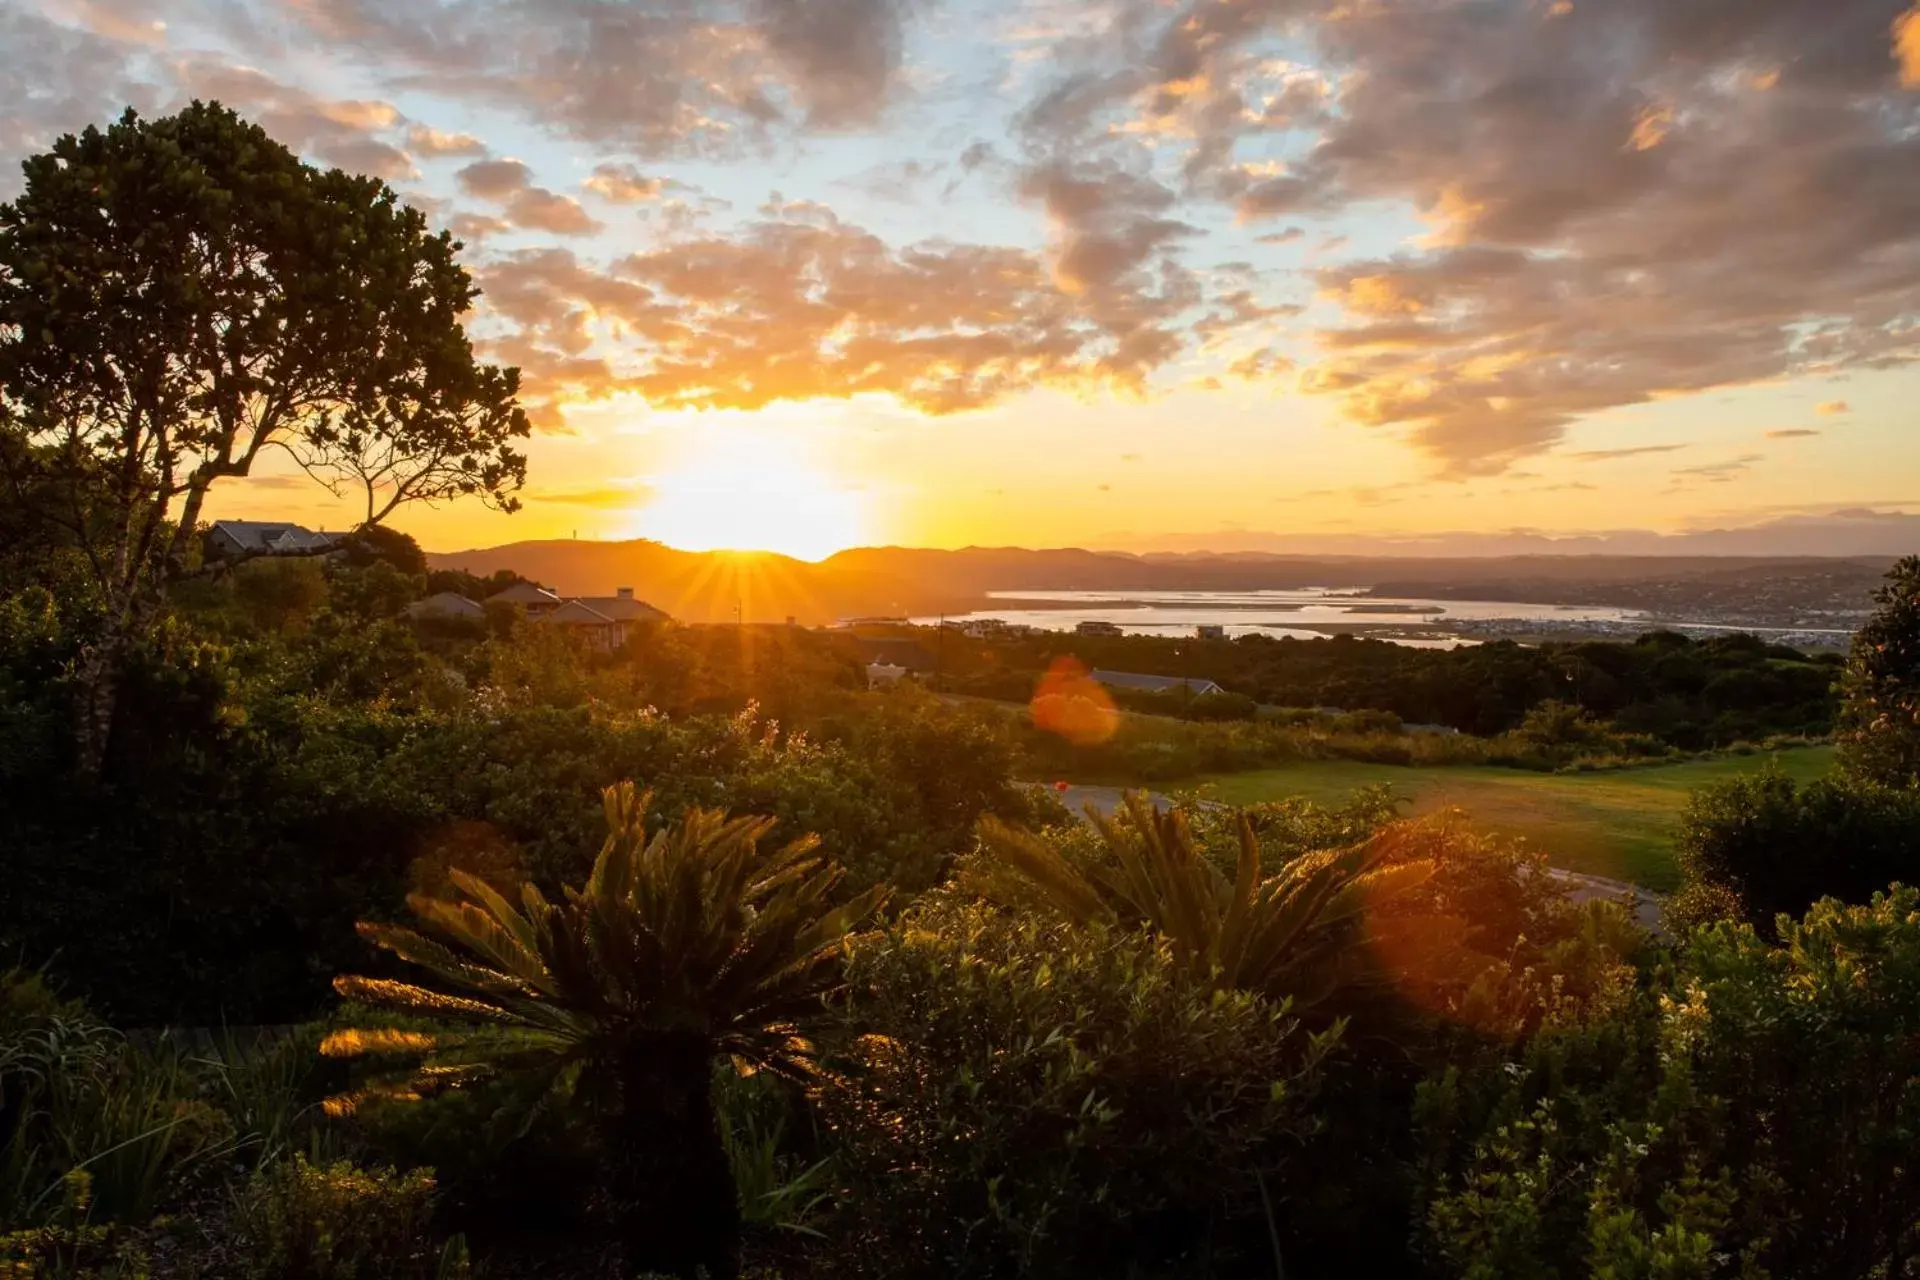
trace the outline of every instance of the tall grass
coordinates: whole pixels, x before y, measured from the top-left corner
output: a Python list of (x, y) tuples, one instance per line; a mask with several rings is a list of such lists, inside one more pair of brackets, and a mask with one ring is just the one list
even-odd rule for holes
[(65, 1191), (75, 1174), (86, 1175), (86, 1220), (140, 1222), (152, 1217), (167, 1195), (210, 1161), (265, 1164), (307, 1138), (309, 1113), (307, 1078), (313, 1060), (311, 1040), (294, 1035), (217, 1035), (209, 1052), (195, 1053), (173, 1034), (135, 1043), (72, 1004), (58, 1001), (33, 974), (0, 972), (0, 1232), (43, 1225), (72, 1210)]
[(769, 1228), (816, 1236), (821, 1233), (812, 1225), (830, 1205), (831, 1161), (824, 1159), (811, 1162), (788, 1149), (787, 1105), (775, 1086), (760, 1078), (742, 1079), (729, 1069), (715, 1075), (715, 1102), (721, 1137), (738, 1194), (743, 1223), (750, 1228)]
[(334, 1161), (347, 1153), (345, 1136), (323, 1124), (320, 1100), (327, 1090), (316, 1078), (320, 1031), (304, 1026), (287, 1030), (264, 1029), (247, 1032), (222, 1029), (205, 1049), (191, 1057), (200, 1094), (221, 1110), (233, 1124), (235, 1153), (255, 1168), (297, 1153), (317, 1163)]
[(117, 1032), (79, 1016), (40, 1016), (0, 1034), (0, 1225), (9, 1229), (43, 1224), (61, 1207), (62, 1189), (71, 1173), (87, 1173), (91, 1187), (89, 1219), (137, 1220), (152, 1216), (167, 1189), (196, 1164), (231, 1151), (232, 1128), (218, 1109), (195, 1098), (184, 1062), (170, 1051), (152, 1055), (131, 1047)]

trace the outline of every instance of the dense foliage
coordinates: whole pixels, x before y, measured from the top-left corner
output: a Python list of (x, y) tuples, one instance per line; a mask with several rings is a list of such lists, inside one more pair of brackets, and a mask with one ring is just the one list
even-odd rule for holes
[(531, 429), (517, 402), (518, 370), (477, 363), (460, 323), (478, 292), (454, 256), (454, 242), (375, 178), (311, 169), (263, 130), (217, 104), (193, 103), (172, 117), (143, 122), (132, 109), (116, 124), (63, 137), (24, 164), (24, 191), (0, 209), (0, 489), (9, 507), (7, 523), (90, 594), (97, 634), (74, 661), (76, 755), (84, 775), (96, 773), (107, 749), (125, 665), (158, 621), (170, 587), (203, 570), (199, 536), (208, 493), (282, 450), (320, 482), (365, 494), (361, 525), (374, 526), (404, 504), (469, 496), (512, 508), (526, 462), (513, 445)]
[(1776, 914), (1800, 915), (1823, 896), (1861, 902), (1893, 881), (1920, 882), (1920, 791), (1886, 788), (1846, 776), (1815, 780), (1802, 786), (1777, 773), (1763, 773), (1695, 793), (1686, 812), (1676, 851), (1686, 886), (1674, 905), (1676, 920), (1700, 921), (1728, 917), (1746, 920), (1770, 934)]
[[(353, 962), (352, 921), (393, 912), (408, 887), (440, 888), (436, 870), (471, 859), (557, 887), (584, 876), (599, 838), (601, 789), (628, 778), (647, 780), (668, 818), (700, 805), (769, 814), (794, 833), (814, 832), (859, 888), (883, 882), (923, 889), (968, 845), (980, 812), (1023, 819), (1035, 802), (1012, 782), (1008, 744), (929, 702), (876, 702), (872, 714), (823, 720), (819, 736), (788, 730), (759, 714), (750, 673), (731, 692), (737, 713), (679, 717), (567, 691), (607, 673), (542, 633), (474, 644), (463, 667), (365, 601), (386, 571), (302, 563), (297, 573), (318, 575), (325, 599), (286, 636), (184, 614), (138, 653), (101, 778), (78, 787), (67, 726), (73, 690), (62, 676), (86, 633), (88, 615), (36, 590), (0, 603), (0, 715), (9, 730), (0, 746), (0, 833), (15, 891), (0, 897), (0, 937), (26, 954), (55, 960), (66, 979), (118, 1019), (202, 1024), (288, 1020), (322, 1008), (329, 978)], [(209, 609), (246, 610), (235, 583)], [(294, 565), (253, 565), (276, 575)]]
[(1235, 696), (1216, 703), (1180, 695), (1123, 695), (1122, 705), (1202, 718), (1248, 713), (1248, 702), (1277, 707), (1388, 711), (1406, 723), (1442, 725), (1485, 737), (1517, 730), (1542, 703), (1561, 702), (1575, 706), (1622, 735), (1647, 735), (1673, 747), (1692, 750), (1775, 734), (1820, 734), (1830, 731), (1836, 707), (1830, 690), (1839, 669), (1837, 656), (1811, 656), (1743, 634), (1696, 642), (1674, 632), (1653, 632), (1631, 642), (1594, 641), (1526, 646), (1504, 641), (1452, 649), (1425, 649), (1351, 636), (1316, 641), (1249, 635), (1231, 641), (1045, 634), (984, 640), (948, 635), (941, 638), (942, 684), (957, 691), (1025, 701), (1039, 674), (1068, 653), (1091, 667), (1216, 681)]
[(847, 1077), (818, 1101), (853, 1190), (844, 1203), (851, 1240), (845, 1264), (861, 1274), (981, 1276), (1095, 1274), (1208, 1275), (1270, 1264), (1260, 1208), (1263, 1182), (1275, 1190), (1312, 1121), (1312, 1085), (1334, 1035), (1308, 1036), (1282, 1002), (1191, 981), (1162, 941), (1111, 929), (1076, 930), (1035, 915), (1008, 914), (941, 893), (856, 950), (849, 968)]
[(1904, 888), (1859, 908), (1823, 901), (1772, 945), (1745, 926), (1723, 925), (1696, 936), (1671, 975), (1598, 1018), (1548, 1031), (1515, 1062), (1478, 1075), (1447, 1072), (1429, 1085), (1419, 1102), (1433, 1180), (1424, 1241), (1446, 1274), (1483, 1279), (1582, 1275), (1705, 1277), (1889, 1277), (1909, 1274), (1920, 1193), (1911, 1158), (1920, 1112), (1912, 1044), (1920, 1013), (1920, 893)]
[(1746, 920), (1770, 935), (1776, 914), (1798, 915), (1824, 896), (1857, 903), (1892, 882), (1920, 882), (1920, 720), (1920, 557), (1897, 563), (1878, 595), (1879, 610), (1858, 635), (1843, 681), (1841, 771), (1800, 787), (1778, 774), (1734, 780), (1695, 794), (1689, 805), (1677, 849), (1684, 885), (1674, 904), (1673, 919), (1691, 924), (1729, 918)]
[(1920, 556), (1900, 560), (1876, 594), (1877, 612), (1855, 637), (1842, 684), (1845, 700), (1843, 754), (1850, 772), (1877, 784), (1907, 788), (1920, 787)]

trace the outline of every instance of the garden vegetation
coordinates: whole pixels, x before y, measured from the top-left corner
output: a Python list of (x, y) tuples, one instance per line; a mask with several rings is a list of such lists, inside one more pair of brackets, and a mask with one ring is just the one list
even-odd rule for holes
[[(1071, 743), (969, 699), (863, 690), (858, 656), (836, 638), (783, 628), (646, 627), (616, 654), (590, 653), (504, 609), (459, 626), (408, 619), (429, 591), (489, 586), (429, 572), (412, 541), (369, 522), (333, 556), (207, 562), (180, 482), (242, 482), (222, 413), (276, 397), (266, 382), (225, 403), (190, 341), (154, 348), (167, 430), (197, 441), (198, 461), (103, 453), (102, 422), (147, 392), (98, 381), (121, 354), (43, 340), (104, 320), (101, 344), (177, 323), (172, 312), (119, 316), (108, 232), (164, 202), (171, 245), (244, 244), (255, 270), (182, 251), (163, 264), (183, 308), (211, 289), (253, 318), (268, 368), (297, 355), (312, 405), (273, 427), (343, 466), (371, 439), (403, 440), (421, 459), (457, 440), (453, 492), (504, 502), (517, 481), (513, 372), (474, 364), (454, 317), (471, 290), (453, 252), (376, 182), (305, 169), (236, 116), (202, 106), (61, 141), (0, 216), (0, 525), (0, 947), (15, 966), (0, 976), (0, 1275), (30, 1277), (1069, 1277), (1900, 1278), (1920, 1271), (1920, 882), (1912, 748), (1920, 699), (1919, 559), (1901, 563), (1843, 673), (1748, 641), (1486, 651), (1463, 662), (1484, 702), (1400, 700), (1430, 663), (1336, 641), (1289, 644), (1262, 699), (1348, 708), (1358, 721), (1122, 716), (1108, 743)], [(1697, 798), (1680, 848), (1687, 884), (1653, 935), (1613, 901), (1574, 902), (1542, 848), (1476, 833), (1470, 814), (1404, 820), (1388, 796), (1160, 811), (1136, 795), (1112, 819), (1082, 820), (1025, 779), (1135, 771), (1158, 754), (1189, 772), (1408, 737), (1364, 712), (1467, 722), (1458, 749), (1576, 764), (1641, 736), (1661, 751), (1825, 725), (1836, 674), (1845, 766), (1831, 783), (1742, 780)], [(387, 297), (354, 282), (407, 261), (433, 286), (369, 320), (378, 350), (277, 352), (275, 342)], [(1379, 696), (1302, 673), (1379, 663)], [(299, 257), (337, 233), (339, 261), (309, 280)], [(132, 546), (133, 559), (101, 577), (100, 548)], [(88, 286), (53, 299), (52, 261)]]

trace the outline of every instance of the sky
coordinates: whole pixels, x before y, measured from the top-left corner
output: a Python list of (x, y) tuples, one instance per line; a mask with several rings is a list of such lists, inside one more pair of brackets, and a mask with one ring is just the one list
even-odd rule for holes
[[(509, 516), (469, 502), (405, 511), (393, 521), (436, 550), (548, 537), (652, 537), (686, 547), (759, 546), (815, 558), (847, 545), (1257, 546), (1281, 536), (1726, 528), (1840, 510), (1920, 513), (1920, 10), (1905, 0), (219, 0), (0, 0), (0, 199), (18, 191), (17, 159), (84, 125), (216, 98), (316, 163), (376, 174), (457, 237), (483, 295), (467, 325), (483, 358), (520, 367), (535, 432), (521, 511)], [(295, 471), (271, 470), (217, 492), (214, 513), (344, 527), (352, 513)]]

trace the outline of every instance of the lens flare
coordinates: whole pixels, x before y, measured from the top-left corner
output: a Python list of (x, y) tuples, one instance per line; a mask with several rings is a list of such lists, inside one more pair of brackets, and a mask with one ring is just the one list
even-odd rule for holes
[(1038, 684), (1030, 706), (1031, 721), (1038, 728), (1080, 746), (1095, 745), (1110, 739), (1118, 728), (1119, 713), (1105, 689), (1091, 678), (1085, 666), (1071, 656), (1055, 660)]

